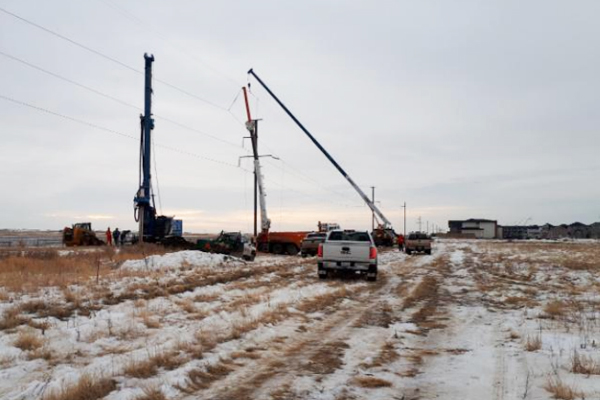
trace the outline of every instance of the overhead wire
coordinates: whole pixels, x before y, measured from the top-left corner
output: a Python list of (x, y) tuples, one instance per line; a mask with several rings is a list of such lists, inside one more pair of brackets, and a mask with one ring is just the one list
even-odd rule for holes
[[(39, 71), (47, 74), (63, 81), (74, 85), (78, 87), (115, 102), (127, 107), (140, 111), (141, 107), (107, 94), (98, 90), (53, 72), (34, 64), (0, 50), (0, 55)], [(161, 115), (153, 114), (156, 119), (162, 120), (190, 131), (195, 132), (240, 149), (240, 145), (221, 138), (217, 136), (195, 128), (186, 125)]]
[(198, 56), (186, 49), (171, 41), (166, 35), (156, 28), (156, 26), (146, 22), (117, 4), (109, 0), (99, 0), (103, 3), (114, 9), (122, 15), (136, 23), (146, 31), (150, 31), (169, 45), (189, 58), (194, 59), (204, 65), (205, 67), (237, 87), (243, 85), (219, 69), (214, 67)]
[[(33, 109), (65, 119), (103, 131), (111, 133), (119, 136), (138, 141), (138, 138), (113, 129), (104, 127), (88, 121), (73, 117), (38, 106), (7, 96), (0, 94), (0, 98), (13, 103)], [(252, 171), (242, 168), (237, 165), (197, 154), (170, 146), (158, 143), (156, 143), (155, 146), (175, 152), (211, 162), (241, 170), (247, 173), (252, 173)]]
[[(56, 37), (66, 41), (78, 47), (123, 67), (139, 74), (144, 74), (144, 72), (112, 57), (83, 44), (36, 23), (0, 7), (0, 11), (30, 25)], [(213, 102), (159, 78), (153, 77), (155, 81), (186, 95), (212, 106), (223, 111), (227, 112), (227, 109)]]

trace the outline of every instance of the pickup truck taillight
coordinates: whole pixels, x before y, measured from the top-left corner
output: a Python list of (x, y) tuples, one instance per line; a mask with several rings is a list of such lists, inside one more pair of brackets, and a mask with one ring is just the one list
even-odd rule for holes
[(375, 247), (370, 247), (370, 253), (369, 258), (372, 259), (376, 259), (377, 257), (377, 248)]
[(318, 248), (317, 257), (323, 257), (323, 244), (321, 244), (323, 243), (319, 244)]

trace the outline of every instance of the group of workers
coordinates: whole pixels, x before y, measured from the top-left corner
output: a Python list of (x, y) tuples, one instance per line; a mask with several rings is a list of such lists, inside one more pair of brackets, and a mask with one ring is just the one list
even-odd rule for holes
[(106, 232), (106, 241), (107, 245), (111, 246), (114, 239), (114, 242), (116, 246), (121, 245), (123, 245), (124, 241), (126, 235), (121, 233), (117, 227), (112, 233), (110, 228), (109, 226)]

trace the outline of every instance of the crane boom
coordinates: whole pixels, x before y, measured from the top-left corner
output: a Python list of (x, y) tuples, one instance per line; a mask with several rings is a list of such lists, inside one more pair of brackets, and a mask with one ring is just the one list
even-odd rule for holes
[(325, 149), (303, 125), (289, 110), (257, 75), (251, 68), (247, 73), (254, 77), (287, 114), (309, 138), (344, 177), (357, 192), (370, 209), (383, 221), (386, 228), (391, 228), (391, 223), (351, 178), (345, 171)]
[(250, 134), (252, 142), (254, 165), (257, 180), (259, 195), (259, 200), (261, 216), (261, 231), (267, 233), (270, 228), (271, 222), (267, 215), (266, 198), (266, 194), (264, 188), (263, 177), (260, 164), (257, 146), (257, 135), (256, 128), (257, 122), (256, 120), (252, 120), (249, 105), (246, 87), (242, 87), (246, 108), (247, 118), (246, 127)]

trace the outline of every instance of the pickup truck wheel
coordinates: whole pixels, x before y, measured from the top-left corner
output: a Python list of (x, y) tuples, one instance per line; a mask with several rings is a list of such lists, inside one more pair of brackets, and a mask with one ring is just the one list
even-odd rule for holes
[(407, 255), (410, 255), (411, 254), (411, 250), (410, 249), (406, 249), (405, 251)]
[(424, 252), (428, 255), (431, 255), (432, 251), (431, 253), (431, 250), (427, 250)]
[(377, 273), (373, 274), (375, 275), (367, 274), (367, 281), (376, 281), (377, 279)]
[(328, 271), (325, 269), (320, 268), (319, 267), (318, 272), (319, 279), (326, 279), (328, 275)]

